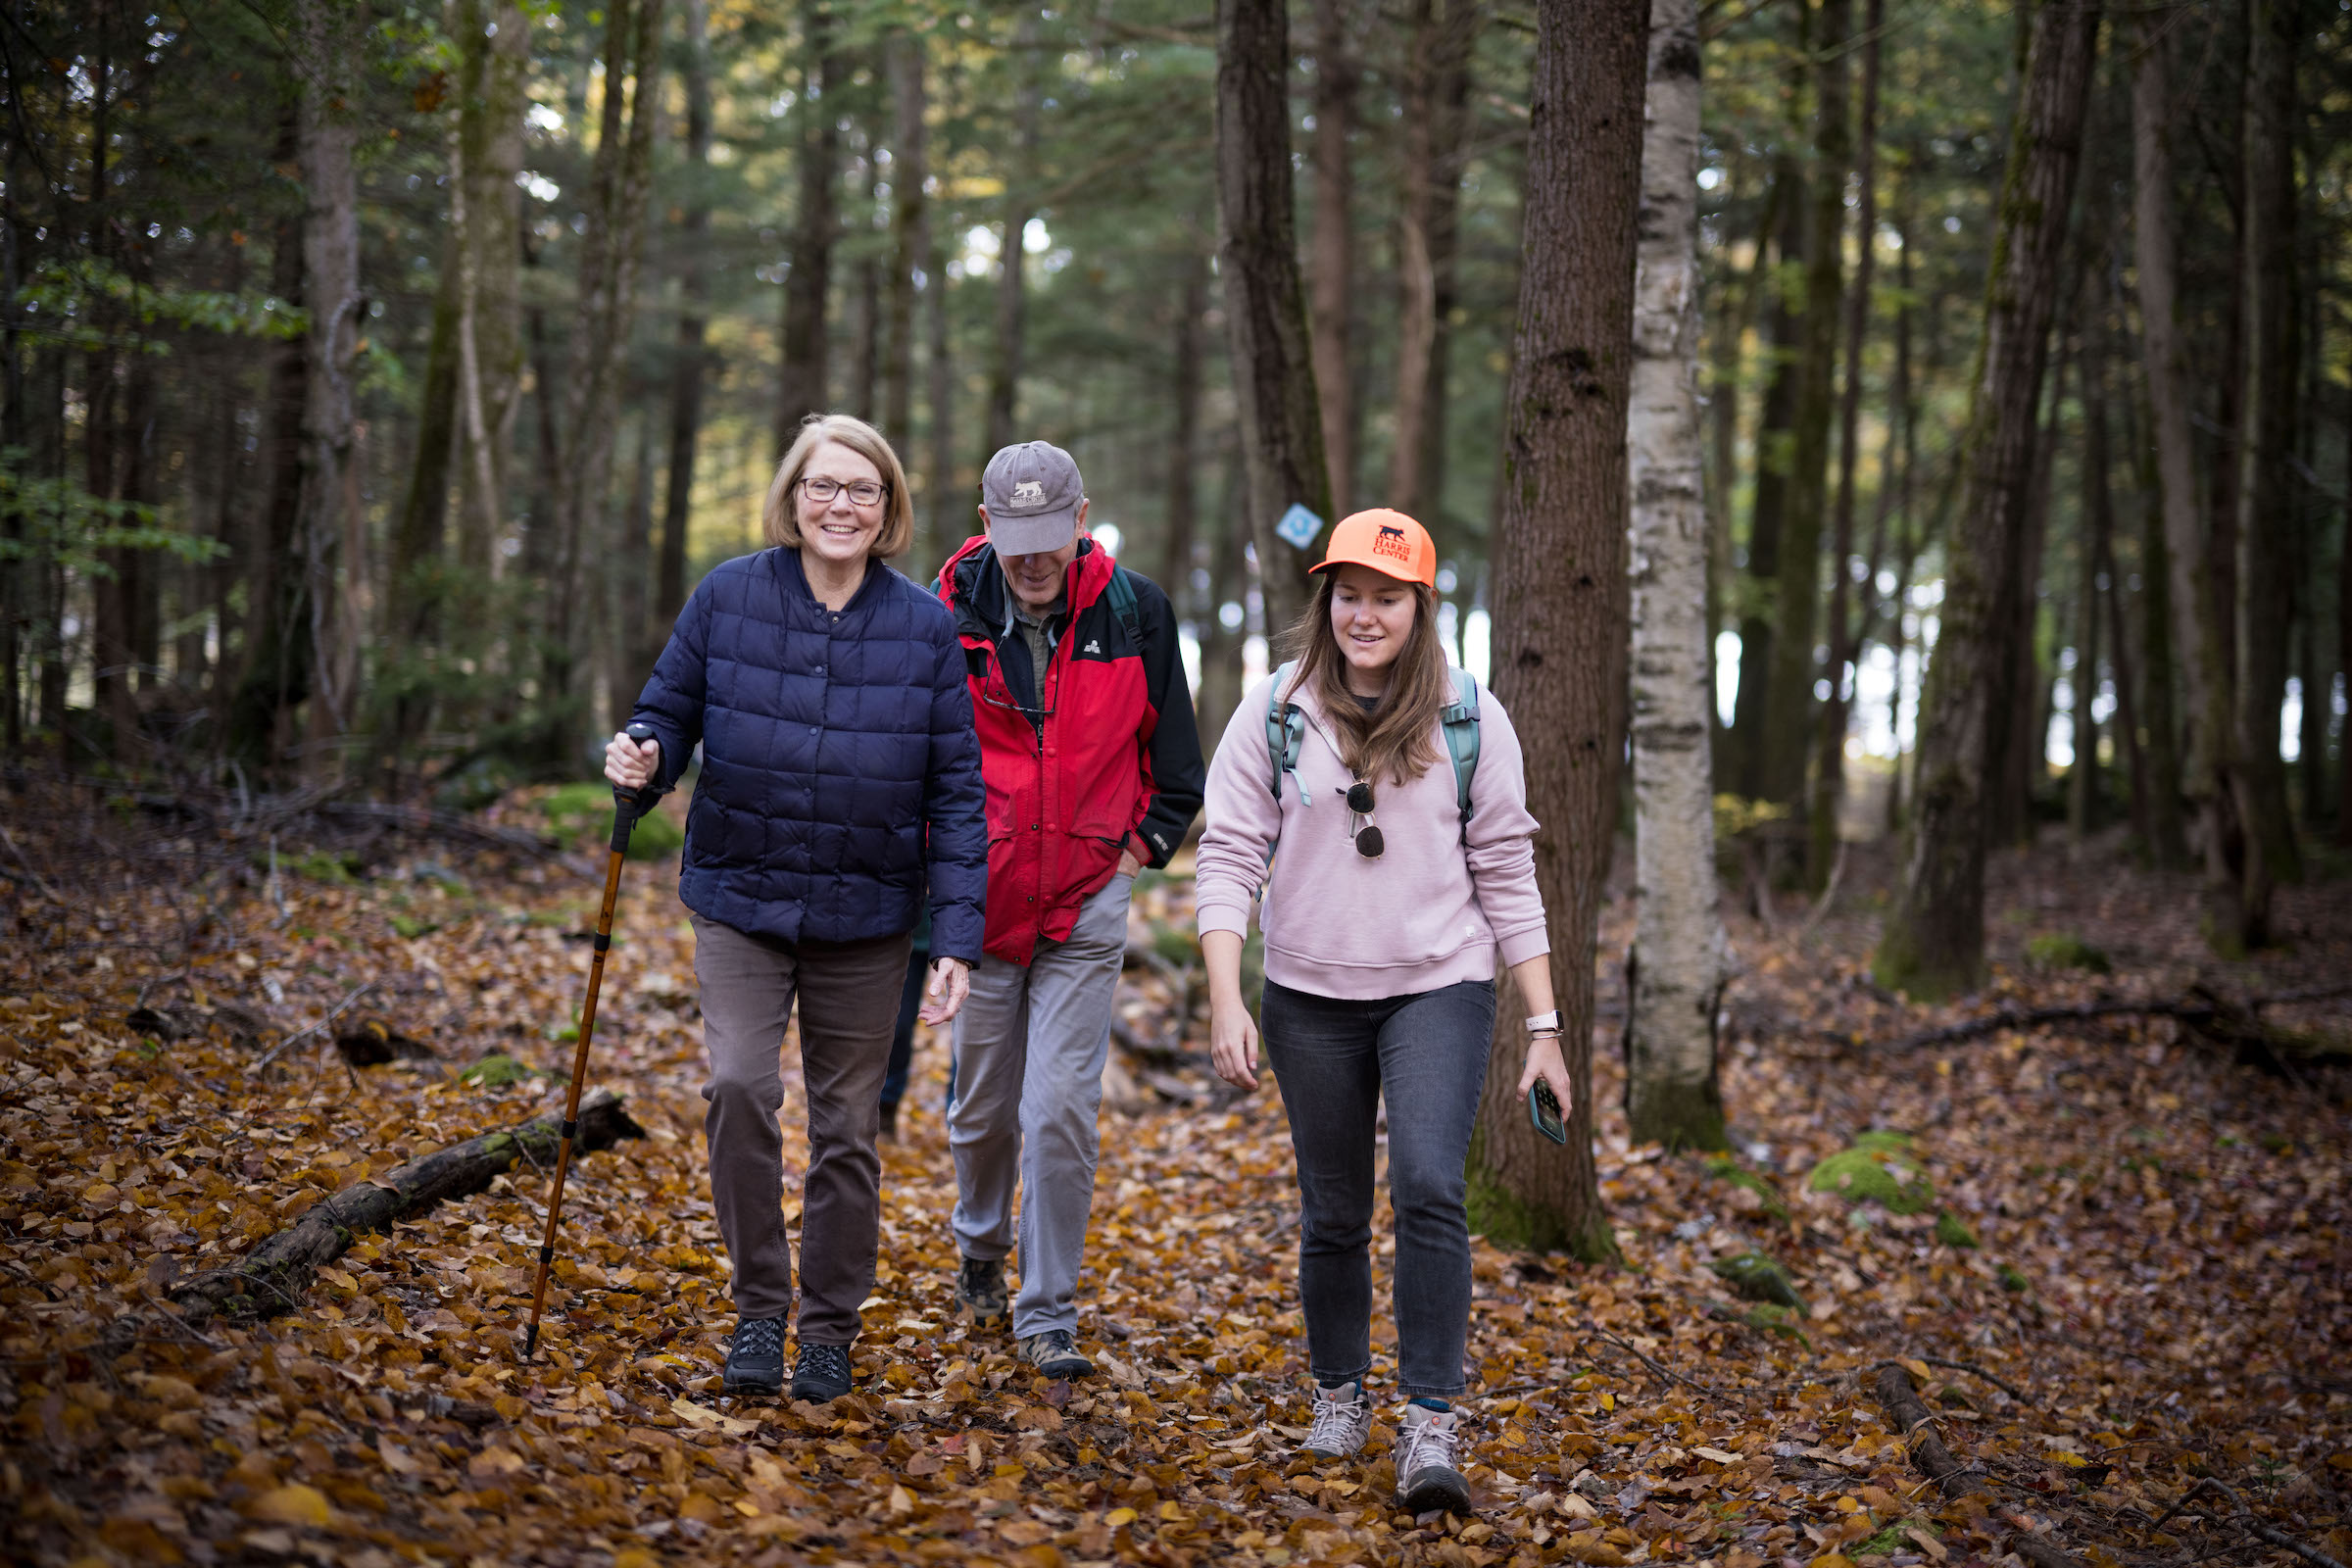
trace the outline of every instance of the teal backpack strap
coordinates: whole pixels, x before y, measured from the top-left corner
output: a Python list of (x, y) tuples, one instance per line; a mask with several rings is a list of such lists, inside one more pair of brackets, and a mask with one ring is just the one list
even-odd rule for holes
[[(1272, 791), (1277, 804), (1281, 801), (1283, 776), (1287, 773), (1294, 777), (1303, 739), (1304, 719), (1300, 709), (1283, 699), (1296, 671), (1296, 661), (1285, 662), (1275, 670), (1269, 695), (1265, 721), (1270, 759), (1273, 762)], [(1312, 805), (1302, 782), (1298, 787), (1301, 805)]]
[(1131, 645), (1140, 655), (1144, 648), (1137, 598), (1128, 573), (1122, 568), (1114, 566), (1103, 594), (1103, 600), (1125, 629)]
[(1459, 668), (1449, 668), (1456, 699), (1442, 711), (1441, 720), (1446, 747), (1456, 779), (1459, 817), (1465, 843), (1467, 823), (1472, 812), (1471, 794), (1480, 746), (1478, 686), (1474, 676)]

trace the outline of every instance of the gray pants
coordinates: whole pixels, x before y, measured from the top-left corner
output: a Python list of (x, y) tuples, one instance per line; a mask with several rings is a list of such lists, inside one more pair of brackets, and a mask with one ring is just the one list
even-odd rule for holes
[(885, 1073), (911, 937), (906, 935), (854, 942), (789, 944), (750, 935), (695, 914), (696, 964), (710, 1077), (704, 1091), (713, 1207), (733, 1266), (733, 1295), (738, 1313), (747, 1318), (789, 1317), (793, 1302), (793, 1262), (782, 1215), (781, 1046), (798, 996), (809, 1156), (804, 1181), (801, 1343), (843, 1346), (855, 1342), (874, 1280), (879, 1218), (878, 1096)]
[(985, 956), (971, 973), (969, 996), (955, 1023), (956, 1100), (950, 1113), (950, 1137), (959, 1187), (952, 1227), (963, 1256), (991, 1261), (1004, 1257), (1014, 1242), (1012, 1207), (1017, 1183), (1021, 1198), (1018, 1231), (1020, 1290), (1013, 1304), (1013, 1333), (1021, 1337), (1077, 1327), (1074, 1298), (1094, 1190), (1102, 1075), (1125, 945), (1132, 877), (1117, 875), (1083, 904), (1068, 940), (1040, 943), (1027, 967)]

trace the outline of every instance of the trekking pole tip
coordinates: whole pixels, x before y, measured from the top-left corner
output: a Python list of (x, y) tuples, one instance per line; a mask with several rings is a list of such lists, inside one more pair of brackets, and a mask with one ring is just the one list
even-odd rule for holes
[(527, 1326), (523, 1348), (522, 1360), (528, 1362), (534, 1357), (539, 1327), (536, 1323)]

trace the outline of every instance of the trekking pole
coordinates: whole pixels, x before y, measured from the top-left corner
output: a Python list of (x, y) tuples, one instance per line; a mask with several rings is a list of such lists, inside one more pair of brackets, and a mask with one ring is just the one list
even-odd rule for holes
[[(573, 1144), (578, 1128), (579, 1105), (606, 961), (622, 862), (634, 823), (658, 801), (660, 792), (654, 780), (634, 792), (614, 786), (615, 814), (601, 906), (596, 926), (586, 998), (578, 1030), (557, 1163), (548, 1200), (545, 1236), (540, 1250), (522, 1354), (526, 1363), (534, 1356)], [(652, 727), (637, 722), (626, 727), (625, 735), (640, 745), (655, 738)]]

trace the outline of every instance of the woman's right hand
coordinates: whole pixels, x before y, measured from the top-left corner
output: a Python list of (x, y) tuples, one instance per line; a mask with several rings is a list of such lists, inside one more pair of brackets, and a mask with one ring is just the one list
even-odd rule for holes
[(641, 747), (623, 732), (615, 732), (606, 748), (604, 773), (608, 780), (617, 788), (634, 792), (643, 788), (652, 778), (660, 762), (661, 753), (659, 742), (650, 740)]
[(1257, 1030), (1247, 1004), (1238, 996), (1221, 1004), (1212, 1001), (1210, 1026), (1212, 1066), (1220, 1078), (1239, 1089), (1253, 1090), (1258, 1086), (1254, 1071), (1258, 1043)]

